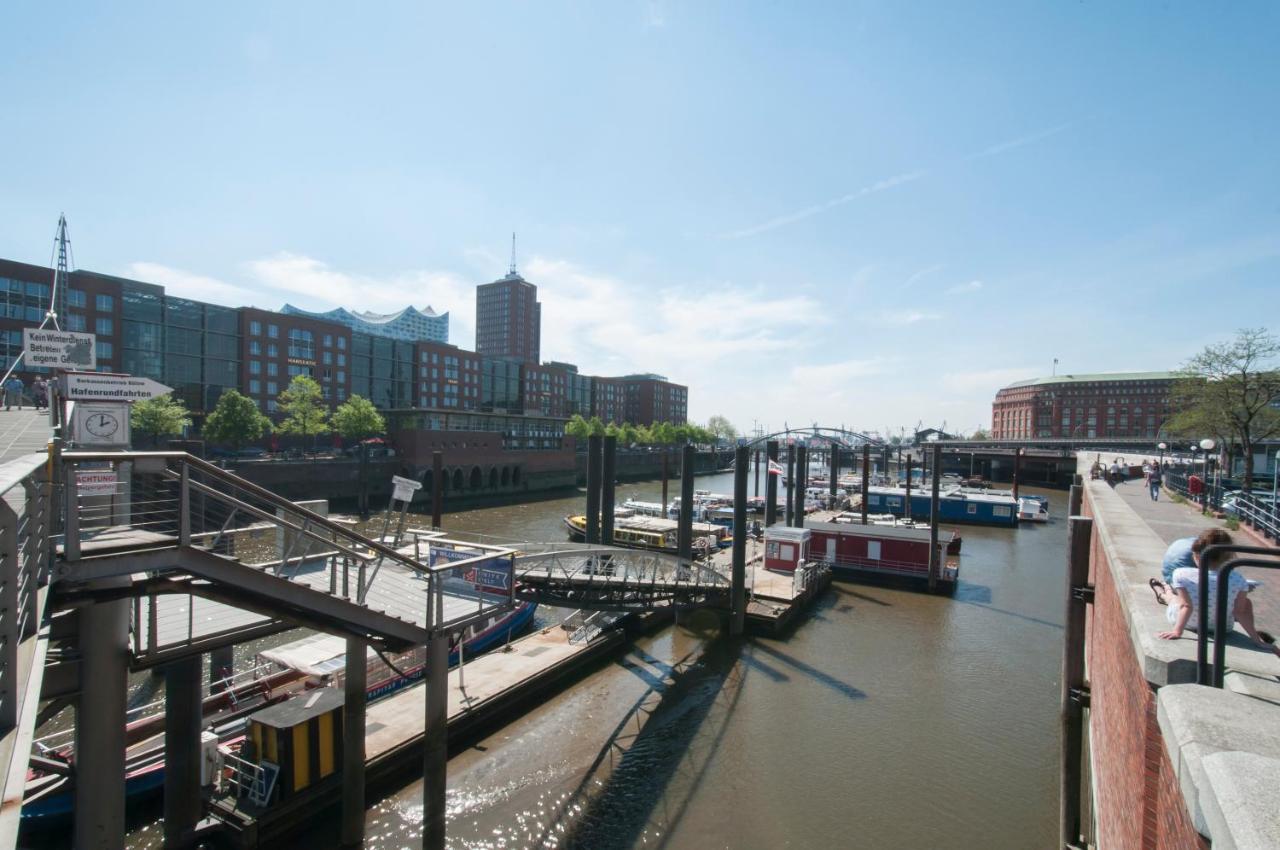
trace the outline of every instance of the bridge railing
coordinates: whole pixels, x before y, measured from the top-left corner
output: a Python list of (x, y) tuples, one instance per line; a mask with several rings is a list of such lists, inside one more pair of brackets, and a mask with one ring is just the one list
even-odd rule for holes
[[(476, 542), (446, 562), (423, 563), (412, 548), (367, 536), (353, 526), (315, 512), (207, 462), (182, 452), (76, 452), (63, 453), (64, 500), (70, 517), (62, 550), (68, 562), (114, 547), (190, 547), (232, 559), (258, 571), (432, 629), (449, 630), (494, 613), (511, 602), (491, 593), (475, 593), (477, 610), (460, 613), (458, 605), (446, 605), (444, 597), (450, 588), (480, 585), (466, 579), (482, 566), (495, 584), (513, 585), (513, 572), (508, 549)], [(188, 636), (195, 634), (194, 604), (185, 608)], [(162, 623), (151, 621), (144, 630), (151, 636), (163, 631)], [(158, 606), (150, 605), (153, 618)]]

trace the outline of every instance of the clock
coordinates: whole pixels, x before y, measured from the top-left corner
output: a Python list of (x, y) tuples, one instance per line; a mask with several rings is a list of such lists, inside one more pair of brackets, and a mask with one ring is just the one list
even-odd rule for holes
[(115, 415), (104, 412), (94, 412), (84, 420), (85, 429), (93, 436), (101, 438), (111, 438), (119, 429), (120, 423)]

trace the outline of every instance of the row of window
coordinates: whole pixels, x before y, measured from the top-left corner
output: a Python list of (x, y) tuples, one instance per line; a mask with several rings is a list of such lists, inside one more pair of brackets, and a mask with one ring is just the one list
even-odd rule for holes
[[(296, 345), (302, 348), (313, 348), (314, 337), (311, 331), (294, 328), (289, 330), (288, 335), (291, 347)], [(280, 335), (280, 326), (274, 323), (268, 323), (266, 327), (266, 337), (276, 340)], [(249, 335), (254, 336), (262, 336), (262, 323), (258, 320), (250, 320), (249, 325)], [(335, 337), (331, 334), (322, 334), (322, 345), (326, 348), (332, 348), (335, 343)], [(336, 347), (341, 350), (345, 351), (347, 346), (346, 336), (336, 336)]]

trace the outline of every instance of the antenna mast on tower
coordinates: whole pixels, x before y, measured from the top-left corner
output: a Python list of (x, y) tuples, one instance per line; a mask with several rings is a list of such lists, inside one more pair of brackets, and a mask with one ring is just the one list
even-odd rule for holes
[(65, 214), (60, 214), (55, 242), (57, 258), (49, 310), (46, 315), (46, 322), (52, 322), (54, 328), (60, 330), (59, 317), (65, 318), (67, 305), (68, 275), (69, 271), (68, 256), (69, 243)]
[(511, 260), (508, 275), (510, 277), (518, 277), (516, 261), (516, 235), (513, 231), (512, 238)]

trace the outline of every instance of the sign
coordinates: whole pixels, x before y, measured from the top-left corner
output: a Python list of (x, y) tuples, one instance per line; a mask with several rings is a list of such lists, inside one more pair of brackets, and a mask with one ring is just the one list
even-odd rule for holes
[(76, 403), (73, 408), (71, 439), (78, 446), (119, 447), (128, 447), (130, 440), (130, 429), (129, 406), (123, 403), (103, 404)]
[(116, 493), (118, 484), (117, 473), (112, 469), (97, 470), (76, 470), (76, 487), (79, 496), (110, 496)]
[(63, 397), (71, 400), (132, 402), (150, 399), (172, 392), (173, 389), (148, 378), (110, 373), (82, 372), (70, 372), (63, 376)]
[(23, 328), (25, 359), (28, 366), (61, 369), (73, 369), (92, 370), (96, 368), (95, 334), (32, 328)]
[[(465, 567), (460, 576), (463, 580), (480, 588), (508, 590), (511, 586), (511, 575), (513, 571), (513, 562), (511, 557), (494, 557), (482, 562)], [(453, 562), (471, 559), (482, 555), (480, 551), (465, 549), (447, 549), (431, 546), (430, 551), (429, 564), (434, 567), (440, 561)]]
[(393, 488), (392, 500), (407, 502), (412, 500), (414, 492), (421, 489), (423, 485), (417, 481), (398, 476), (393, 476), (392, 480)]

